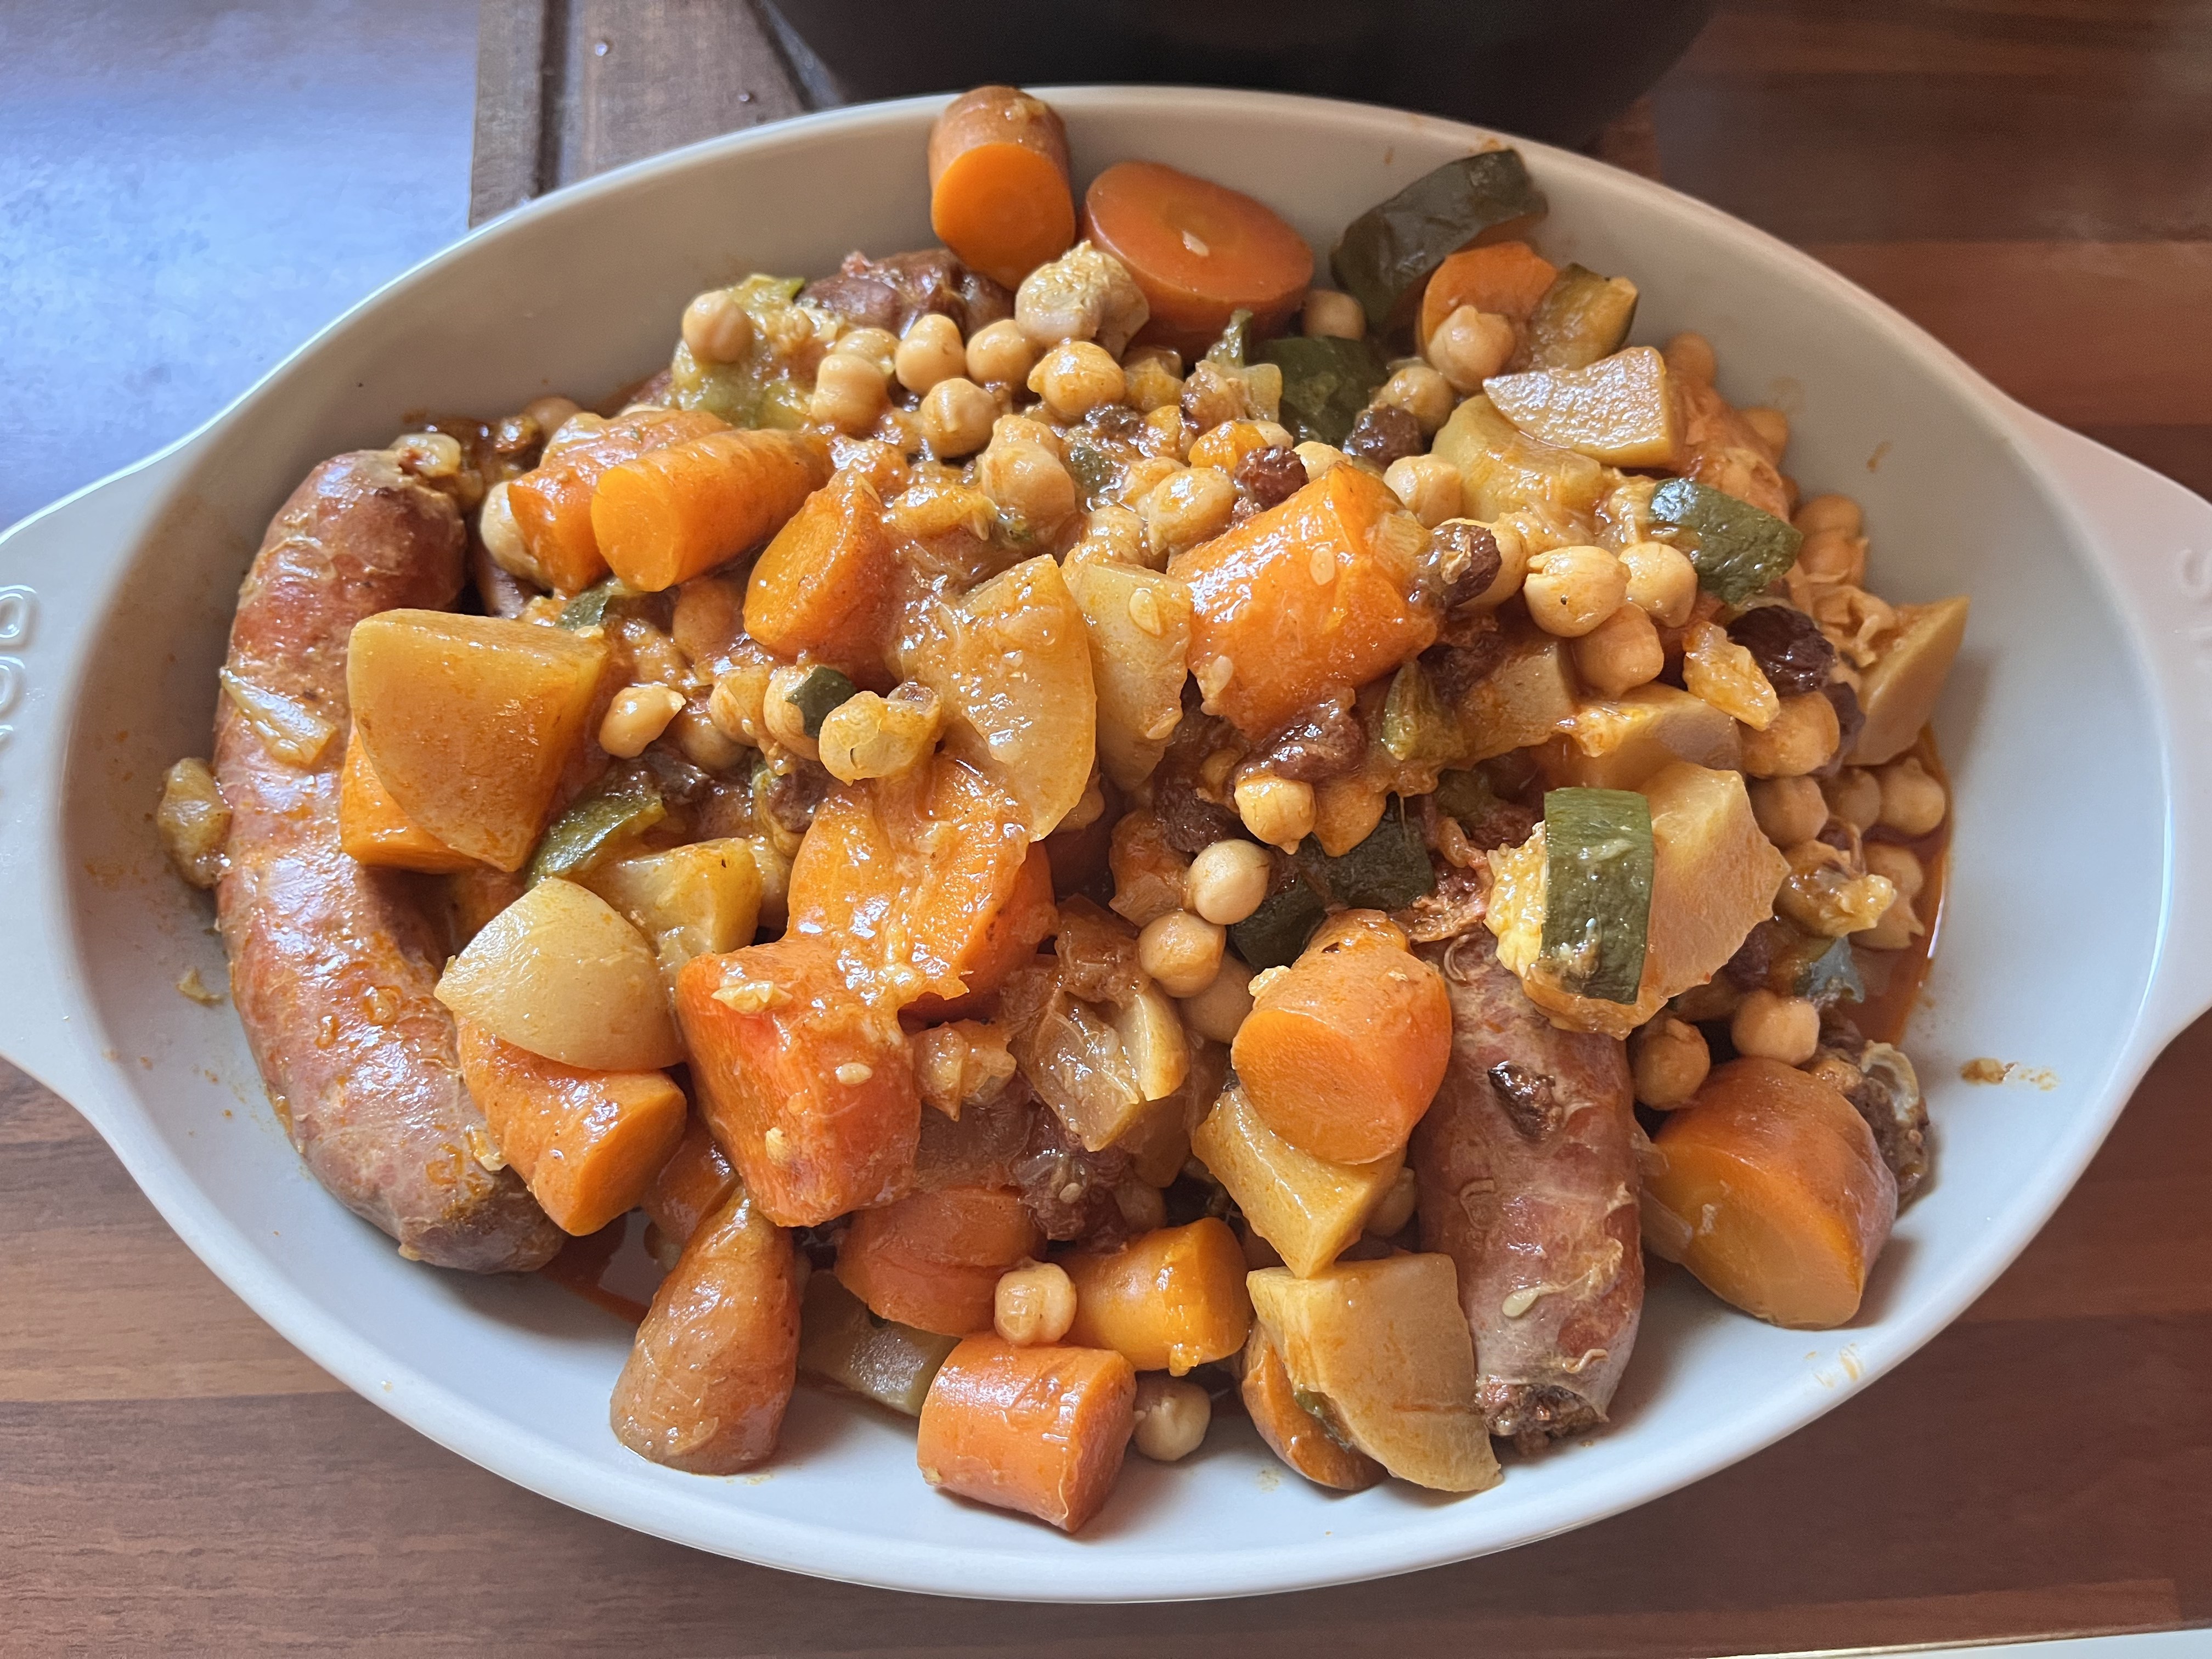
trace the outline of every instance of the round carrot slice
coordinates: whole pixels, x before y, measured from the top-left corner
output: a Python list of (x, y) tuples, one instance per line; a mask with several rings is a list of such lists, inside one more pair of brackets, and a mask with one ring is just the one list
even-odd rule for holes
[(1108, 168), (1093, 180), (1085, 197), (1085, 235), (1123, 263), (1146, 295), (1152, 315), (1145, 337), (1188, 353), (1201, 350), (1220, 334), (1237, 309), (1250, 310), (1255, 334), (1279, 329), (1301, 302), (1312, 278), (1313, 255), (1304, 239), (1272, 210), (1249, 197), (1157, 162), (1126, 161)]

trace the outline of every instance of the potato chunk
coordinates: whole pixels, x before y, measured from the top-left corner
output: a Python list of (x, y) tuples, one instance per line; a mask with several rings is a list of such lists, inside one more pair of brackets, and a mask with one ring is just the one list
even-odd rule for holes
[(1299, 1151), (1262, 1123), (1239, 1087), (1230, 1088), (1191, 1135), (1192, 1150), (1237, 1201), (1249, 1223), (1301, 1277), (1320, 1272), (1358, 1236), (1364, 1220), (1392, 1183), (1403, 1163), (1403, 1148), (1367, 1164), (1334, 1164)]
[(613, 906), (652, 943), (664, 978), (672, 990), (676, 975), (694, 956), (736, 950), (750, 943), (757, 924), (762, 891), (759, 864), (748, 841), (735, 837), (694, 843), (661, 853), (643, 854), (603, 863), (581, 879), (586, 885)]
[(1741, 758), (1741, 726), (1725, 712), (1685, 690), (1659, 683), (1638, 687), (1614, 699), (1580, 703), (1563, 733), (1547, 743), (1538, 759), (1548, 785), (1634, 790), (1678, 759), (1722, 770), (1738, 770)]
[(508, 872), (522, 867), (538, 836), (563, 769), (589, 732), (608, 653), (603, 641), (568, 630), (495, 617), (395, 609), (365, 618), (352, 629), (347, 656), (348, 696), (367, 763), (405, 817), (446, 847)]
[(1559, 368), (1492, 377), (1482, 386), (1496, 408), (1528, 437), (1617, 467), (1671, 468), (1675, 465), (1680, 441), (1680, 419), (1668, 370), (1662, 354), (1650, 347), (1632, 347), (1577, 368)]
[(1133, 789), (1152, 773), (1180, 720), (1192, 621), (1192, 600), (1188, 586), (1170, 576), (1133, 566), (1096, 561), (1067, 566), (1064, 579), (1088, 627), (1092, 672), (1097, 696), (1099, 759), (1109, 778), (1121, 789)]
[(1962, 595), (1927, 605), (1899, 607), (1899, 630), (1865, 672), (1859, 696), (1865, 719), (1850, 758), (1851, 765), (1873, 766), (1891, 760), (1911, 746), (1930, 717), (1963, 638), (1969, 610), (1969, 599)]

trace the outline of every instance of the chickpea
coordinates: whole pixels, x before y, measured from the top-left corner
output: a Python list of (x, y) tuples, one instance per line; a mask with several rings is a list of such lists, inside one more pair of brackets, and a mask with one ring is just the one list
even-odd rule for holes
[(1347, 458), (1340, 449), (1317, 441), (1310, 441), (1296, 445), (1294, 451), (1304, 465), (1309, 483), (1318, 479), (1333, 467), (1346, 461)]
[(1178, 361), (1171, 352), (1164, 356), (1155, 350), (1140, 353), (1133, 352), (1122, 366), (1125, 378), (1125, 400), (1135, 410), (1149, 414), (1163, 408), (1173, 408), (1178, 411), (1184, 382), (1170, 363)]
[(817, 741), (822, 762), (833, 776), (846, 783), (902, 774), (928, 757), (943, 726), (943, 711), (936, 692), (910, 681), (896, 689), (888, 698), (870, 691), (860, 691), (824, 716)]
[(1813, 1058), (1819, 1047), (1820, 1019), (1818, 1010), (1808, 998), (1784, 996), (1760, 987), (1746, 993), (1731, 1021), (1730, 1037), (1741, 1054), (1772, 1059), (1791, 1066), (1801, 1066)]
[(527, 580), (538, 580), (538, 568), (530, 554), (511, 505), (507, 482), (501, 482), (488, 490), (479, 509), (477, 530), (488, 554), (502, 570)]
[(1179, 908), (1155, 919), (1142, 929), (1139, 937), (1139, 963), (1168, 994), (1180, 998), (1197, 995), (1212, 984), (1220, 969), (1225, 942), (1224, 927)]
[(1537, 554), (1528, 560), (1522, 590), (1532, 618), (1546, 631), (1558, 636), (1575, 638), (1591, 632), (1617, 611), (1626, 598), (1626, 572), (1620, 560), (1604, 549), (1592, 546), (1570, 546)]
[[(1476, 609), (1494, 609), (1522, 590), (1532, 554), (1527, 541), (1507, 520), (1502, 519), (1490, 527), (1500, 556), (1500, 569), (1489, 587), (1470, 603)], [(1479, 525), (1479, 520), (1468, 522)]]
[(580, 412), (580, 406), (568, 398), (556, 394), (549, 394), (530, 401), (520, 412), (524, 418), (532, 422), (543, 438), (548, 441), (571, 418)]
[(1045, 1346), (1060, 1342), (1072, 1325), (1077, 1309), (1077, 1295), (1069, 1275), (1058, 1264), (1031, 1261), (1006, 1272), (998, 1279), (994, 1296), (994, 1328), (1000, 1339), (1018, 1346)]
[(1456, 401), (1452, 386), (1437, 369), (1425, 363), (1407, 365), (1394, 373), (1373, 398), (1376, 404), (1395, 406), (1414, 416), (1425, 435), (1432, 435), (1448, 421)]
[(1133, 1443), (1139, 1454), (1154, 1462), (1175, 1462), (1195, 1451), (1203, 1442), (1210, 1425), (1211, 1402), (1206, 1389), (1192, 1381), (1151, 1372), (1139, 1376), (1136, 1387)]
[(832, 354), (855, 356), (874, 366), (887, 380), (892, 374), (899, 341), (890, 331), (869, 325), (845, 329), (829, 349)]
[(689, 303), (683, 315), (681, 329), (684, 343), (696, 361), (709, 364), (737, 362), (745, 357), (753, 342), (754, 331), (751, 319), (730, 289), (715, 289), (700, 294)]
[(1197, 434), (1188, 422), (1179, 403), (1153, 409), (1145, 416), (1146, 435), (1143, 441), (1149, 453), (1179, 460), (1186, 459), (1191, 445)]
[(1413, 1218), (1418, 1201), (1418, 1180), (1413, 1168), (1403, 1166), (1377, 1200), (1363, 1224), (1364, 1231), (1388, 1239), (1401, 1231)]
[(1698, 580), (1695, 567), (1686, 555), (1670, 544), (1655, 541), (1639, 541), (1623, 550), (1619, 557), (1627, 573), (1627, 598), (1662, 625), (1678, 628), (1687, 623), (1697, 599)]
[(923, 396), (920, 411), (924, 437), (933, 454), (942, 458), (971, 454), (988, 443), (999, 411), (997, 401), (990, 393), (970, 380), (957, 375), (939, 380)]
[(1876, 772), (1881, 801), (1876, 823), (1903, 836), (1916, 836), (1931, 833), (1942, 824), (1948, 812), (1948, 799), (1943, 785), (1928, 773), (1918, 758), (1909, 757), (1884, 766)]
[(1635, 1031), (1630, 1041), (1629, 1050), (1637, 1100), (1656, 1109), (1669, 1109), (1686, 1103), (1701, 1086), (1711, 1068), (1711, 1057), (1705, 1038), (1695, 1025), (1663, 1014)]
[(1126, 379), (1121, 365), (1102, 348), (1089, 341), (1073, 341), (1052, 347), (1037, 362), (1027, 378), (1028, 389), (1037, 393), (1052, 413), (1064, 421), (1075, 422), (1097, 407), (1121, 403), (1126, 392)]
[(1302, 332), (1309, 337), (1334, 337), (1356, 340), (1364, 337), (1366, 331), (1365, 313), (1359, 301), (1344, 292), (1316, 288), (1310, 290), (1302, 312)]
[(1656, 626), (1646, 612), (1632, 603), (1624, 603), (1598, 627), (1572, 641), (1570, 650), (1578, 676), (1589, 688), (1608, 698), (1656, 679), (1665, 665), (1664, 653)]
[(1687, 331), (1668, 339), (1662, 351), (1671, 374), (1690, 384), (1709, 387), (1717, 374), (1717, 361), (1712, 347), (1703, 335)]
[(1802, 503), (1791, 522), (1808, 539), (1825, 532), (1834, 532), (1846, 537), (1857, 537), (1863, 532), (1863, 513), (1858, 504), (1849, 496), (1831, 493), (1814, 496)]
[(1152, 546), (1158, 551), (1176, 554), (1212, 538), (1227, 528), (1237, 499), (1233, 480), (1218, 467), (1187, 467), (1147, 493), (1139, 505)]
[(768, 678), (763, 697), (763, 720), (768, 736), (778, 744), (808, 760), (819, 760), (817, 741), (805, 733), (803, 713), (790, 699), (811, 673), (811, 668), (787, 665), (775, 668)]
[(1384, 482), (1426, 529), (1431, 529), (1461, 512), (1462, 502), (1462, 477), (1457, 467), (1431, 454), (1402, 458), (1391, 463), (1384, 475)]
[(1925, 888), (1926, 872), (1919, 859), (1910, 848), (1892, 842), (1869, 842), (1863, 845), (1864, 861), (1869, 872), (1889, 880), (1901, 898), (1915, 901)]
[(1777, 848), (1784, 849), (1817, 837), (1829, 817), (1829, 807), (1818, 782), (1807, 775), (1754, 780), (1748, 787), (1751, 805), (1760, 830)]
[(1517, 343), (1515, 326), (1509, 318), (1463, 305), (1441, 321), (1428, 342), (1425, 354), (1431, 364), (1455, 391), (1468, 394), (1479, 390), (1483, 380), (1498, 374), (1510, 358)]
[(659, 737), (685, 703), (682, 694), (670, 687), (654, 683), (628, 685), (614, 696), (602, 720), (598, 735), (600, 746), (611, 756), (624, 759), (635, 757)]
[(902, 385), (917, 394), (927, 393), (934, 386), (964, 372), (967, 352), (957, 325), (951, 318), (937, 313), (927, 313), (915, 319), (896, 346), (893, 360), (894, 373)]
[(1832, 816), (1862, 833), (1872, 828), (1880, 817), (1881, 797), (1880, 784), (1874, 773), (1863, 768), (1846, 767), (1820, 786)]
[(853, 354), (834, 352), (823, 357), (817, 369), (815, 387), (809, 404), (809, 419), (854, 436), (866, 434), (886, 404), (887, 391), (883, 373), (866, 357)]
[(1243, 417), (1247, 414), (1245, 381), (1240, 373), (1201, 358), (1185, 379), (1182, 412), (1200, 434), (1225, 422)]
[(717, 678), (708, 702), (708, 714), (715, 728), (735, 743), (758, 746), (766, 732), (764, 709), (768, 684), (773, 672), (769, 665), (756, 661), (740, 661)]
[(1292, 852), (1313, 829), (1316, 817), (1315, 793), (1311, 783), (1278, 777), (1264, 772), (1254, 772), (1239, 780), (1234, 789), (1235, 804), (1246, 829), (1261, 842)]
[(971, 337), (966, 345), (966, 365), (969, 378), (981, 385), (1024, 383), (1036, 359), (1036, 349), (1018, 325), (1009, 319), (988, 325)]
[(1833, 528), (1823, 528), (1805, 535), (1795, 568), (1797, 574), (1814, 584), (1858, 586), (1864, 579), (1867, 544), (1863, 537)]
[(1186, 903), (1206, 921), (1226, 927), (1250, 917), (1266, 897), (1273, 864), (1262, 847), (1240, 839), (1224, 839), (1204, 848), (1194, 859), (1185, 876)]
[(688, 702), (675, 716), (666, 731), (686, 761), (709, 772), (726, 771), (734, 766), (744, 754), (746, 746), (721, 732), (705, 708)]
[(1840, 740), (1840, 725), (1834, 706), (1823, 693), (1814, 691), (1782, 699), (1776, 719), (1764, 729), (1747, 729), (1743, 733), (1742, 770), (1753, 778), (1796, 777), (1814, 771), (1833, 755)]
[(1224, 955), (1220, 971), (1211, 985), (1194, 996), (1179, 1000), (1179, 1011), (1187, 1030), (1211, 1041), (1226, 1044), (1233, 1042), (1239, 1028), (1252, 1009), (1253, 999), (1249, 988), (1253, 971), (1234, 955)]
[(1074, 513), (1079, 503), (1074, 482), (1055, 454), (1042, 444), (1024, 441), (1001, 442), (996, 435), (976, 464), (976, 484), (1000, 510), (1018, 515), (1038, 533), (1049, 533)]
[(1774, 455), (1779, 457), (1787, 449), (1790, 434), (1790, 424), (1788, 416), (1781, 410), (1767, 406), (1747, 406), (1737, 411), (1744, 422)]

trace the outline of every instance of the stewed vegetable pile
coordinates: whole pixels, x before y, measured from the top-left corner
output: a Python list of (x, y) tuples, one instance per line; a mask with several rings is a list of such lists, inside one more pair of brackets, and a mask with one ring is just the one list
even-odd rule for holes
[[(1893, 1029), (1854, 1023), (1871, 989), (1911, 994), (1934, 924), (1948, 799), (1924, 729), (1965, 627), (1966, 600), (1893, 606), (1866, 589), (1867, 527), (1844, 496), (1800, 497), (1780, 411), (1729, 404), (1703, 337), (1638, 342), (1635, 281), (1545, 257), (1543, 194), (1510, 148), (1450, 161), (1344, 228), (1323, 288), (1304, 238), (1260, 201), (1156, 161), (1121, 162), (1073, 192), (1059, 117), (1012, 88), (981, 88), (946, 108), (928, 148), (936, 249), (859, 252), (811, 278), (755, 272), (690, 302), (671, 364), (604, 416), (552, 397), (499, 422), (438, 422), (391, 453), (470, 525), (472, 609), (383, 609), (351, 626), (340, 720), (232, 675), (227, 696), (267, 748), (338, 767), (343, 857), (420, 876), (452, 949), (434, 994), (489, 1139), (469, 1156), (513, 1172), (565, 1234), (590, 1235), (642, 1208), (663, 1279), (613, 1397), (623, 1443), (676, 1468), (726, 1474), (766, 1459), (801, 1372), (917, 1418), (920, 1472), (936, 1486), (1077, 1529), (1106, 1501), (1125, 1451), (1180, 1460), (1233, 1403), (1289, 1465), (1323, 1486), (1480, 1490), (1499, 1478), (1493, 1436), (1528, 1449), (1601, 1421), (1634, 1338), (1646, 1249), (1758, 1317), (1809, 1328), (1850, 1321), (1898, 1207), (1928, 1170), (1925, 1109)], [(179, 763), (161, 817), (181, 868), (218, 874), (227, 812), (206, 769)]]

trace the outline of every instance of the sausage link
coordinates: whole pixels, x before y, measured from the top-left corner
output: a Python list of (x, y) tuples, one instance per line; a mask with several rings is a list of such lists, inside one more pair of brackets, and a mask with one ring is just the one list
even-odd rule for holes
[(242, 587), (226, 668), (246, 686), (287, 699), (328, 723), (334, 733), (312, 763), (300, 766), (270, 751), (228, 692), (218, 700), (214, 766), (233, 820), (216, 904), (237, 1009), (276, 1109), (313, 1174), (344, 1205), (398, 1239), (403, 1254), (441, 1266), (483, 1272), (532, 1270), (550, 1258), (562, 1237), (513, 1171), (487, 1166), (486, 1120), (460, 1080), (453, 1019), (432, 994), (445, 953), (419, 876), (360, 866), (340, 849), (337, 803), (348, 721), (344, 653), (353, 623), (384, 609), (450, 605), (463, 580), (464, 535), (452, 501), (408, 477), (388, 453), (362, 451), (319, 465), (277, 514)]
[(1492, 1434), (1513, 1438), (1524, 1449), (1601, 1423), (1630, 1356), (1640, 1318), (1644, 1289), (1631, 1078), (1620, 1042), (1554, 1028), (1496, 958), (1494, 940), (1481, 928), (1419, 951), (1443, 972), (1453, 1007), (1453, 1053), (1443, 1085), (1411, 1142), (1424, 1249), (1451, 1255), (1476, 1346), (1479, 1398)]

